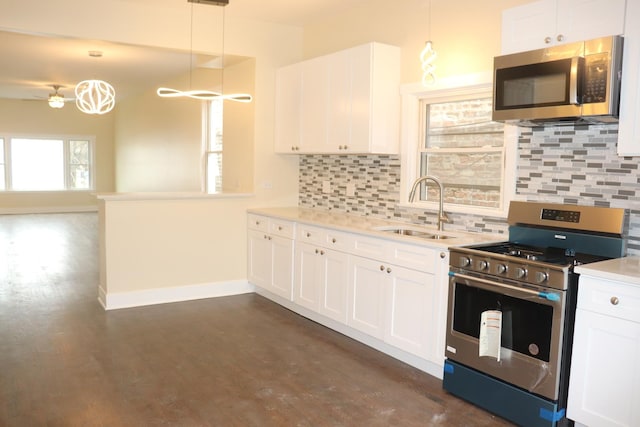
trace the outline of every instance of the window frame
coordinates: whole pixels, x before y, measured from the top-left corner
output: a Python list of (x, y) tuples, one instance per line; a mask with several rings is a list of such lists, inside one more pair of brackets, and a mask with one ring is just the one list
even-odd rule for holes
[[(420, 84), (405, 85), (401, 88), (402, 104), (401, 167), (401, 182), (399, 206), (407, 208), (434, 211), (438, 211), (438, 202), (417, 200), (409, 204), (408, 200), (409, 192), (413, 183), (420, 175), (420, 157), (421, 139), (425, 134), (422, 102), (437, 103), (459, 101), (485, 96), (492, 96), (492, 74), (487, 72), (439, 79), (433, 86), (425, 87)], [(515, 198), (517, 142), (519, 131), (517, 126), (505, 124), (504, 129), (504, 148), (505, 152), (501, 199), (501, 204), (498, 208), (488, 207), (456, 205), (445, 202), (444, 207), (447, 212), (502, 217), (507, 217), (509, 202)]]
[[(95, 178), (96, 172), (95, 149), (95, 136), (89, 135), (32, 134), (8, 133), (1, 133), (0, 138), (2, 142), (5, 188), (0, 188), (0, 194), (17, 193), (70, 193), (91, 192), (95, 191)], [(53, 140), (63, 140), (63, 152), (64, 162), (63, 166), (64, 176), (64, 189), (49, 190), (45, 189), (27, 190), (17, 190), (12, 188), (11, 171), (11, 139), (30, 139)], [(89, 145), (89, 188), (76, 189), (68, 188), (71, 182), (70, 171), (70, 145), (71, 141), (88, 141)]]

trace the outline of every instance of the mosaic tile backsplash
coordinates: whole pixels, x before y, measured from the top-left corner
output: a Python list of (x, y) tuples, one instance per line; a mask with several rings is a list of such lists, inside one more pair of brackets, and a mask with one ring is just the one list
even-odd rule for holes
[[(628, 254), (640, 256), (640, 157), (619, 157), (616, 152), (618, 125), (578, 125), (557, 127), (522, 128), (518, 143), (518, 153), (516, 190), (518, 198), (533, 201), (627, 208), (631, 214), (628, 240)], [(397, 207), (400, 191), (400, 160), (398, 156), (378, 155), (309, 155), (300, 157), (299, 190), (299, 206), (304, 207), (392, 219), (410, 223), (435, 225), (435, 213)], [(504, 218), (482, 217), (476, 215), (448, 214), (451, 221), (444, 229), (499, 233), (507, 233), (508, 227)]]

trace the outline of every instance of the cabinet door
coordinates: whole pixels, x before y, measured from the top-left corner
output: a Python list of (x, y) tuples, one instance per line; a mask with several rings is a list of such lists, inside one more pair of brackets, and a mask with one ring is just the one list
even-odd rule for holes
[(556, 41), (558, 36), (562, 36), (562, 43), (577, 42), (584, 40), (588, 40), (600, 37), (614, 35), (620, 35), (624, 33), (624, 25), (626, 0), (558, 0), (557, 30)]
[(324, 152), (327, 142), (328, 86), (328, 63), (326, 57), (321, 57), (302, 62), (302, 100), (300, 109), (301, 119), (300, 142), (300, 151), (304, 153), (315, 153)]
[(276, 91), (275, 114), (275, 152), (280, 153), (298, 153), (300, 146), (301, 107), (302, 97), (302, 66), (299, 64), (294, 64), (289, 66), (278, 69), (276, 73)]
[[(352, 82), (351, 93), (351, 139), (349, 144), (348, 151), (355, 152), (366, 152), (370, 151), (372, 110), (372, 74), (379, 71), (372, 69), (372, 49), (371, 44), (350, 49), (350, 70)], [(391, 108), (387, 108), (388, 115), (391, 116), (396, 112)], [(394, 66), (397, 64), (385, 64), (388, 66)]]
[(438, 319), (434, 296), (434, 275), (396, 266), (389, 266), (386, 271), (388, 276), (388, 283), (386, 289), (387, 326), (385, 332), (385, 341), (390, 344), (421, 357), (431, 356), (430, 349), (437, 341), (435, 336), (430, 332), (435, 332)]
[(349, 256), (349, 303), (347, 324), (355, 329), (377, 338), (383, 339), (385, 318), (384, 307), (384, 288), (387, 278), (384, 272), (386, 267), (381, 262), (355, 256)]
[(267, 289), (270, 287), (272, 270), (271, 242), (265, 233), (255, 230), (248, 230), (248, 278), (249, 282), (257, 286)]
[(586, 425), (607, 427), (640, 426), (640, 369), (637, 364), (640, 359), (640, 324), (633, 322), (603, 315), (578, 308), (576, 315), (576, 323), (574, 339), (567, 413), (568, 418)]
[(506, 54), (542, 48), (552, 43), (545, 43), (546, 37), (553, 38), (556, 34), (556, 0), (541, 0), (516, 7), (504, 10), (502, 16), (502, 54)]
[(327, 67), (328, 77), (328, 97), (327, 138), (324, 151), (330, 153), (346, 151), (349, 147), (351, 139), (351, 128), (352, 106), (351, 88), (352, 84), (351, 73), (351, 59), (350, 50), (345, 50), (329, 56), (327, 59), (328, 63)]
[(314, 245), (304, 243), (296, 244), (295, 255), (294, 282), (294, 301), (300, 305), (315, 311), (319, 311), (320, 293), (321, 280), (320, 276), (322, 271), (318, 247)]
[(321, 289), (321, 299), (319, 309), (320, 313), (328, 317), (345, 324), (347, 323), (348, 271), (348, 255), (340, 252), (324, 249), (321, 253), (322, 274), (320, 275), (322, 280)]
[(293, 296), (293, 261), (294, 257), (293, 246), (293, 240), (277, 236), (273, 236), (271, 240), (271, 250), (272, 270), (270, 291), (291, 301)]

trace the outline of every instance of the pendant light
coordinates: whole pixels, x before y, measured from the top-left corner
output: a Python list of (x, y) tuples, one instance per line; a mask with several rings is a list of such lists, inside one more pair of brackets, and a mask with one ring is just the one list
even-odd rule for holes
[(95, 114), (99, 115), (106, 114), (114, 108), (115, 104), (115, 89), (108, 83), (101, 80), (86, 80), (78, 83), (75, 88), (76, 102), (77, 107), (83, 112), (87, 114)]
[[(75, 87), (76, 105), (79, 110), (87, 114), (96, 115), (101, 115), (109, 112), (115, 107), (115, 91), (112, 85), (105, 81), (94, 79), (80, 81)], [(103, 55), (102, 51), (96, 50), (89, 50), (88, 55), (92, 58), (101, 58)]]
[[(161, 97), (171, 98), (182, 97), (187, 97), (202, 100), (211, 101), (217, 99), (246, 103), (252, 102), (252, 95), (241, 93), (229, 94), (225, 94), (218, 92), (207, 90), (190, 90), (184, 91), (163, 87), (157, 88), (157, 95)], [(224, 85), (224, 48), (225, 26), (225, 10), (223, 7), (222, 18), (222, 73), (221, 92)], [(193, 55), (193, 3), (191, 6), (191, 29), (190, 48), (191, 58)], [(210, 4), (221, 6), (226, 6), (226, 2), (209, 1), (187, 0), (188, 2)], [(192, 61), (190, 61), (190, 82), (193, 71), (192, 68)]]
[(431, 0), (429, 0), (428, 6), (429, 22), (429, 38), (420, 54), (420, 59), (422, 70), (422, 83), (425, 87), (434, 84), (436, 80), (435, 73), (435, 67), (434, 62), (437, 57), (437, 54), (433, 47), (433, 43), (430, 39), (431, 29)]

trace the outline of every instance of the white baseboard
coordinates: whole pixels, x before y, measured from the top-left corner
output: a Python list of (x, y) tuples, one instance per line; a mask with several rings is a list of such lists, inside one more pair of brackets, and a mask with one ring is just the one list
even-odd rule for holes
[(21, 214), (30, 214), (53, 213), (65, 213), (88, 212), (98, 212), (98, 206), (86, 205), (81, 206), (76, 206), (32, 207), (0, 208), (0, 215)]
[(129, 292), (109, 293), (105, 292), (103, 288), (99, 286), (98, 299), (101, 305), (107, 310), (119, 309), (176, 302), (210, 298), (236, 295), (254, 292), (256, 287), (244, 280), (237, 281), (213, 283), (191, 285), (167, 288), (160, 288)]

